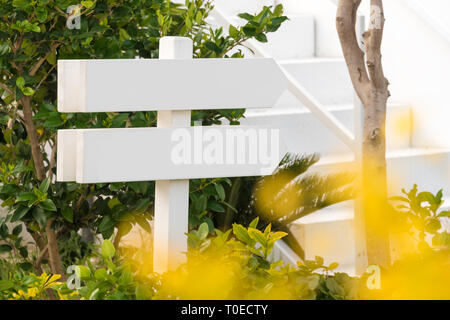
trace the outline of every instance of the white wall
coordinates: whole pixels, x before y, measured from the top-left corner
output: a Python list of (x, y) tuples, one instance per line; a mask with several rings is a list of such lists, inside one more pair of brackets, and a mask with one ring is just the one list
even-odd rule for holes
[[(450, 85), (450, 42), (438, 32), (412, 9), (401, 1), (385, 1), (385, 10), (386, 22), (383, 49), (383, 58), (386, 76), (391, 83), (392, 100), (409, 101), (413, 105), (414, 132), (412, 138), (412, 146), (443, 147), (450, 147), (450, 105), (449, 101)], [(427, 4), (433, 2), (436, 6), (428, 13), (439, 18), (437, 12), (449, 12), (450, 2), (438, 0), (427, 0)]]

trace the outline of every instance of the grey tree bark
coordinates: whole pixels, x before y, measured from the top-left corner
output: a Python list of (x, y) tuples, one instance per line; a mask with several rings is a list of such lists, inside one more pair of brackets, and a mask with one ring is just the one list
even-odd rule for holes
[(367, 261), (369, 265), (379, 265), (387, 268), (390, 264), (389, 221), (389, 213), (387, 202), (386, 153), (386, 144), (385, 129), (387, 101), (390, 95), (388, 88), (389, 83), (384, 74), (382, 63), (381, 47), (385, 22), (383, 4), (383, 0), (370, 0), (371, 9), (370, 18), (370, 25), (367, 31), (363, 34), (364, 52), (360, 49), (355, 28), (357, 21), (357, 12), (362, 0), (339, 0), (336, 21), (337, 30), (346, 62), (354, 88), (364, 106), (364, 115), (362, 153), (362, 192), (364, 221)]

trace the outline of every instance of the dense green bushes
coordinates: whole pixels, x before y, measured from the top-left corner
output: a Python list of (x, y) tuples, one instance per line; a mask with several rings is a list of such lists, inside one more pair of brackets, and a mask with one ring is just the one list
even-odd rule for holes
[[(36, 272), (49, 271), (62, 274), (63, 266), (57, 241), (85, 227), (107, 239), (116, 234), (115, 244), (137, 224), (148, 231), (153, 209), (154, 183), (145, 182), (84, 185), (54, 182), (57, 146), (56, 133), (58, 129), (79, 128), (150, 127), (156, 124), (156, 112), (80, 114), (62, 114), (57, 111), (57, 59), (83, 59), (158, 58), (158, 40), (164, 36), (185, 36), (194, 40), (194, 57), (240, 58), (243, 41), (252, 38), (265, 42), (267, 33), (276, 31), (285, 20), (282, 6), (266, 7), (256, 14), (241, 14), (247, 22), (243, 27), (230, 27), (226, 35), (221, 28), (213, 29), (205, 21), (212, 8), (211, 0), (194, 0), (182, 5), (165, 0), (125, 1), (83, 1), (71, 0), (43, 1), (1, 0), (0, 5), (0, 158), (0, 200), (9, 213), (0, 223), (0, 252), (11, 252), (24, 263), (29, 257)], [(226, 185), (233, 183), (228, 179), (205, 179), (192, 181), (190, 213), (191, 228), (207, 221), (211, 227), (215, 213), (225, 210), (227, 202)], [(192, 121), (202, 121), (203, 125), (218, 124), (225, 120), (235, 125), (243, 115), (244, 109), (193, 112)], [(66, 23), (70, 15), (66, 13), (69, 5), (78, 5), (81, 10), (80, 29), (67, 28)], [(22, 240), (22, 233), (29, 233), (37, 245), (29, 256)], [(23, 222), (23, 227), (17, 226), (13, 231), (9, 229), (12, 224)], [(31, 264), (23, 264), (28, 270)]]
[[(189, 234), (190, 246), (187, 262), (174, 271), (161, 275), (151, 273), (143, 275), (132, 256), (118, 254), (110, 241), (103, 242), (100, 260), (94, 259), (88, 260), (86, 265), (77, 266), (75, 274), (81, 281), (82, 286), (77, 290), (69, 290), (66, 284), (55, 282), (58, 278), (44, 274), (39, 277), (32, 275), (14, 278), (9, 281), (0, 282), (0, 290), (5, 299), (39, 299), (48, 298), (46, 289), (50, 288), (61, 299), (107, 300), (112, 299), (275, 299), (354, 299), (358, 297), (360, 281), (342, 273), (331, 274), (338, 265), (334, 263), (329, 266), (323, 265), (323, 260), (317, 256), (315, 261), (307, 261), (294, 267), (278, 262), (270, 263), (267, 258), (271, 251), (275, 242), (287, 235), (282, 232), (272, 232), (269, 225), (263, 232), (255, 228), (258, 222), (256, 218), (248, 228), (235, 224), (232, 229), (224, 233), (216, 229), (214, 236), (210, 237), (206, 222)], [(75, 284), (76, 277), (70, 277), (68, 286)]]

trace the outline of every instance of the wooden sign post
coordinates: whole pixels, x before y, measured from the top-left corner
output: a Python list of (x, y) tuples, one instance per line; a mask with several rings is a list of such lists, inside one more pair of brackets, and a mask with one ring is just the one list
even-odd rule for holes
[(84, 183), (99, 183), (145, 181), (156, 180), (154, 228), (154, 271), (161, 273), (175, 268), (184, 260), (187, 249), (189, 190), (189, 179), (268, 175), (276, 168), (283, 154), (277, 129), (257, 127), (229, 126), (191, 127), (191, 109), (223, 109), (272, 107), (286, 88), (287, 79), (273, 59), (193, 59), (193, 44), (191, 39), (178, 37), (165, 37), (160, 40), (160, 59), (82, 60), (58, 60), (58, 111), (63, 112), (95, 112), (144, 111), (157, 110), (157, 128), (78, 129), (58, 131), (57, 180)]

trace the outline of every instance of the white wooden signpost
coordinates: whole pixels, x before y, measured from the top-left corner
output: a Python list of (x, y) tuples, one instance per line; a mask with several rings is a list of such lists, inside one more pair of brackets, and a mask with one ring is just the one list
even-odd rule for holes
[(192, 59), (193, 51), (192, 39), (177, 37), (165, 37), (160, 40), (160, 59), (112, 60), (58, 60), (58, 111), (63, 112), (125, 112), (158, 110), (157, 128), (79, 129), (58, 131), (58, 149), (57, 180), (84, 183), (124, 182), (156, 180), (154, 228), (154, 271), (163, 272), (174, 268), (184, 260), (187, 247), (186, 234), (188, 227), (189, 179), (221, 177), (254, 176), (271, 174), (278, 164), (283, 152), (280, 148), (278, 129), (233, 126), (191, 127), (191, 109), (223, 109), (272, 107), (287, 86), (287, 80), (273, 59)]

